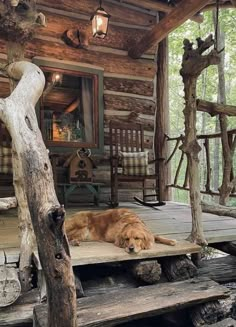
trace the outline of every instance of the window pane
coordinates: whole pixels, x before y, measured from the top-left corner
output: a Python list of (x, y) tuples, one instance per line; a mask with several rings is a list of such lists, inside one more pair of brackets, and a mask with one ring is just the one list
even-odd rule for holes
[(45, 141), (52, 141), (57, 143), (62, 142), (72, 142), (88, 143), (90, 144), (95, 142), (94, 123), (95, 125), (94, 112), (94, 80), (93, 76), (70, 75), (65, 73), (55, 72), (45, 72), (46, 83), (41, 110), (43, 133)]

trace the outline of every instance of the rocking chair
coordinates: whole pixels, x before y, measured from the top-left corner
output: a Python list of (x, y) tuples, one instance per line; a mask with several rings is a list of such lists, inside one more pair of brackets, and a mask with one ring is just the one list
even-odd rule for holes
[[(115, 207), (119, 205), (118, 192), (118, 182), (141, 182), (142, 188), (143, 199), (134, 196), (135, 200), (143, 205), (152, 206), (157, 206), (164, 205), (164, 202), (159, 201), (158, 194), (158, 177), (156, 173), (152, 174), (148, 174), (148, 164), (155, 163), (155, 160), (148, 162), (148, 152), (144, 151), (144, 134), (143, 125), (136, 123), (123, 123), (111, 121), (109, 126), (110, 136), (110, 148), (111, 180), (111, 206)], [(147, 179), (154, 180), (154, 189), (156, 191), (152, 194), (146, 194), (145, 183)], [(153, 202), (147, 201), (147, 197), (156, 197), (157, 201)]]

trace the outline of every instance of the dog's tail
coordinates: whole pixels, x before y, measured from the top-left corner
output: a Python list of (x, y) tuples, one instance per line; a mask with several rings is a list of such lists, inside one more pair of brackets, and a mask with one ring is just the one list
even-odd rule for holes
[(160, 243), (173, 246), (176, 245), (177, 241), (176, 243), (176, 240), (169, 239), (158, 235), (154, 235), (155, 241), (156, 243)]

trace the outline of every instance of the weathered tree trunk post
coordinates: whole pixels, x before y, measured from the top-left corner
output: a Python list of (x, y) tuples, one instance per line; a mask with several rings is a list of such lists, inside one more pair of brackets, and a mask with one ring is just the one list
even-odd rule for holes
[[(6, 40), (6, 45), (8, 64), (18, 61), (24, 60), (25, 43), (32, 38), (35, 30), (38, 26), (45, 26), (45, 18), (43, 14), (37, 13), (36, 0), (29, 0), (24, 6), (17, 1), (6, 1), (0, 5), (0, 29), (1, 37)], [(31, 287), (31, 257), (35, 244), (35, 239), (25, 192), (23, 185), (23, 181), (22, 166), (16, 151), (14, 140), (12, 140), (13, 181), (14, 187), (18, 205), (18, 214), (21, 243), (20, 248), (21, 252), (19, 270), (19, 275), (21, 283), (22, 291), (28, 291)], [(17, 83), (17, 82), (10, 77), (10, 90), (13, 91)], [(17, 5), (21, 5), (21, 9), (17, 10)]]
[(158, 44), (157, 66), (156, 97), (157, 99), (156, 103), (155, 126), (155, 135), (154, 139), (155, 149), (155, 158), (159, 160), (156, 161), (156, 172), (158, 172), (158, 185), (159, 201), (170, 200), (170, 190), (167, 186), (170, 180), (170, 166), (167, 162), (168, 154), (168, 144), (167, 140), (166, 135), (169, 131), (169, 114), (168, 81), (168, 38), (166, 38)]
[[(223, 160), (223, 177), (221, 185), (219, 189), (220, 193), (219, 204), (222, 205), (226, 205), (228, 201), (229, 197), (234, 185), (231, 181), (231, 174), (233, 162), (233, 154), (230, 147), (227, 130), (228, 124), (228, 120), (227, 115), (223, 114), (219, 114), (219, 118), (221, 133), (221, 138), (223, 157), (222, 162)], [(220, 61), (218, 65), (218, 103), (226, 105), (226, 98), (225, 83), (224, 68), (225, 54), (224, 50), (220, 52)], [(225, 45), (225, 39), (223, 31), (221, 31), (219, 23), (220, 22), (216, 23), (217, 18), (216, 17), (216, 13), (217, 12), (213, 11), (213, 18), (214, 24), (217, 29), (217, 33), (218, 37), (217, 42), (217, 49), (224, 49)]]
[(40, 259), (46, 279), (48, 300), (48, 327), (59, 327), (63, 326), (72, 327), (76, 327), (76, 297), (73, 272), (71, 266), (69, 248), (63, 225), (65, 213), (64, 208), (60, 207), (55, 193), (51, 166), (47, 150), (44, 144), (41, 133), (38, 127), (37, 119), (34, 107), (42, 93), (45, 81), (42, 71), (36, 66), (27, 62), (17, 62), (10, 65), (7, 70), (8, 74), (15, 79), (20, 80), (16, 88), (8, 98), (0, 100), (0, 118), (5, 124), (11, 136), (14, 143), (16, 152), (22, 165), (23, 186), (25, 191), (35, 233), (37, 242)]
[(204, 40), (197, 39), (198, 45), (196, 49), (193, 49), (193, 43), (186, 39), (184, 41), (184, 51), (182, 65), (180, 72), (184, 82), (185, 102), (184, 117), (185, 115), (185, 136), (183, 144), (180, 148), (186, 153), (188, 160), (189, 176), (190, 199), (192, 214), (192, 230), (189, 239), (194, 242), (201, 244), (206, 243), (203, 232), (202, 222), (201, 197), (200, 192), (199, 169), (199, 162), (198, 155), (201, 149), (201, 148), (197, 141), (196, 132), (196, 114), (197, 110), (196, 95), (196, 89), (197, 79), (203, 70), (210, 65), (219, 63), (219, 57), (216, 51), (212, 50), (208, 55), (201, 55), (215, 43), (211, 35)]
[[(15, 148), (14, 140), (12, 140), (12, 154), (13, 176), (13, 182), (15, 193), (17, 199), (18, 205), (18, 215), (20, 235), (21, 242), (20, 247), (19, 277), (20, 279), (22, 291), (25, 292), (31, 289), (31, 265), (32, 253), (35, 246), (35, 237), (32, 225), (31, 218), (28, 206), (27, 199), (23, 185), (24, 184), (23, 180), (22, 169), (21, 161), (20, 161)], [(20, 43), (16, 41), (8, 41), (6, 47), (7, 45), (7, 54), (8, 64), (15, 62), (24, 60), (25, 45)], [(17, 82), (10, 78), (10, 89), (12, 93), (18, 83)]]

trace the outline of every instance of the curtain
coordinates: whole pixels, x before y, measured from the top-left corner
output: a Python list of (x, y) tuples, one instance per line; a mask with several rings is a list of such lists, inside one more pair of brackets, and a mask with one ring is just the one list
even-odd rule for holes
[(85, 141), (88, 142), (93, 142), (94, 139), (93, 134), (93, 126), (94, 128), (93, 119), (93, 82), (92, 78), (82, 77), (82, 93), (81, 91), (82, 105), (83, 118), (84, 126), (84, 131)]

